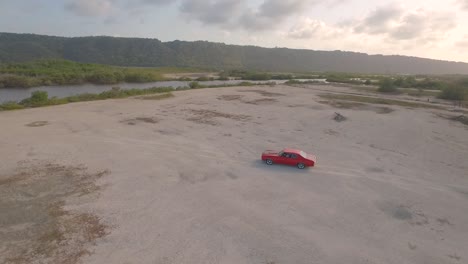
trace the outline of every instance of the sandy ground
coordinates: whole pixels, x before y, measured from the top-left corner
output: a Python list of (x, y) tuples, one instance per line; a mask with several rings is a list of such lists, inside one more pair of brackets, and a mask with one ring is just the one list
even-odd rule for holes
[[(408, 109), (396, 106), (387, 106), (395, 111), (389, 113), (371, 105), (355, 109), (337, 109), (324, 103), (317, 95), (322, 92), (312, 88), (295, 88), (286, 86), (262, 87), (256, 86), (174, 92), (175, 97), (159, 101), (131, 99), (78, 103), (54, 107), (0, 113), (0, 186), (12, 183), (22, 166), (35, 169), (36, 164), (49, 163), (67, 167), (80, 166), (91, 172), (107, 172), (96, 180), (97, 194), (93, 196), (71, 195), (64, 199), (64, 210), (97, 216), (107, 231), (81, 244), (87, 248), (74, 261), (86, 263), (276, 263), (425, 263), (468, 263), (468, 129), (462, 124), (439, 117), (433, 109)], [(279, 149), (284, 147), (297, 147), (318, 156), (317, 167), (304, 170), (277, 165), (267, 166), (258, 159), (264, 149)], [(11, 233), (27, 228), (4, 218), (29, 222), (9, 211), (9, 205), (1, 207), (0, 223), (0, 264), (14, 249)], [(348, 118), (344, 123), (332, 120), (336, 110)]]

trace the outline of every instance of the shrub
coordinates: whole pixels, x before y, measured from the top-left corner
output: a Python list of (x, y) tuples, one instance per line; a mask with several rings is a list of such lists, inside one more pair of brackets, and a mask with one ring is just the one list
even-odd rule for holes
[(391, 79), (385, 78), (387, 79), (383, 79), (380, 84), (379, 87), (378, 91), (380, 92), (387, 93), (395, 93), (398, 91), (397, 88), (394, 83)]
[(197, 78), (196, 81), (208, 81), (213, 80), (211, 78), (204, 76)]
[(197, 82), (190, 82), (189, 85), (190, 89), (196, 89), (201, 87), (199, 83)]
[(7, 103), (0, 104), (0, 111), (7, 110), (12, 110), (23, 109), (24, 107), (24, 106), (19, 104), (15, 102), (5, 102)]
[(47, 105), (48, 101), (48, 93), (45, 91), (35, 91), (31, 93), (31, 97), (24, 100), (20, 102), (20, 104), (29, 107), (35, 107)]
[(458, 101), (462, 101), (466, 99), (464, 98), (467, 98), (468, 89), (463, 87), (459, 85), (451, 85), (443, 89), (439, 96), (439, 98), (444, 99)]

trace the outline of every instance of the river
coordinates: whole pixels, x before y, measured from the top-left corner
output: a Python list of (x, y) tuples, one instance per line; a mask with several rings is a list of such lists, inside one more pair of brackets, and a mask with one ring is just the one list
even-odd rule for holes
[[(73, 85), (49, 86), (44, 86), (28, 88), (0, 88), (0, 104), (11, 101), (18, 102), (31, 96), (31, 93), (35, 91), (47, 91), (50, 97), (64, 98), (65, 97), (87, 93), (97, 94), (106, 91), (110, 90), (114, 87), (120, 87), (120, 89), (143, 89), (155, 87), (171, 87), (175, 89), (182, 87), (188, 87), (190, 81), (159, 81), (161, 82), (141, 83), (124, 83), (108, 85), (97, 85), (93, 84)], [(239, 84), (246, 81), (244, 80), (231, 80), (221, 81), (215, 80), (217, 81), (210, 81), (198, 82), (202, 85), (208, 86), (217, 85), (232, 85)], [(248, 81), (257, 84), (267, 83), (273, 81)], [(280, 84), (286, 82), (286, 80), (274, 80), (273, 82)], [(318, 79), (315, 81), (323, 81)]]

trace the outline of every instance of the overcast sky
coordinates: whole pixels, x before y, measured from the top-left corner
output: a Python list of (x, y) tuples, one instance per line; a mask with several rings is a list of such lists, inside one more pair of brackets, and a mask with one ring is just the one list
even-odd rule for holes
[(233, 44), (312, 49), (319, 50), (339, 50), (363, 52), (373, 54), (396, 54), (468, 62), (468, 0), (415, 0), (411, 1), (389, 0), (372, 1), (366, 0), (174, 0), (0, 0), (0, 32), (32, 33), (63, 36), (81, 36), (98, 35), (155, 38), (165, 41), (178, 40), (206, 40)]

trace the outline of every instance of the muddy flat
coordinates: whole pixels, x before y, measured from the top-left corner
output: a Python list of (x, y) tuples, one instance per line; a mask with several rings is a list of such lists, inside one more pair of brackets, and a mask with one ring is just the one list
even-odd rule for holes
[[(442, 109), (336, 101), (320, 97), (328, 87), (303, 86), (297, 87), (278, 85), (194, 90), (174, 92), (174, 97), (161, 100), (142, 100), (135, 98), (79, 103), (59, 106), (0, 113), (0, 263), (304, 263), (468, 263), (468, 128), (463, 123), (441, 117), (451, 113)], [(279, 165), (268, 166), (259, 160), (263, 150), (286, 147), (299, 148), (318, 157), (316, 167), (303, 170)], [(333, 93), (352, 91), (344, 87), (333, 87)], [(336, 112), (346, 118), (337, 123)]]

